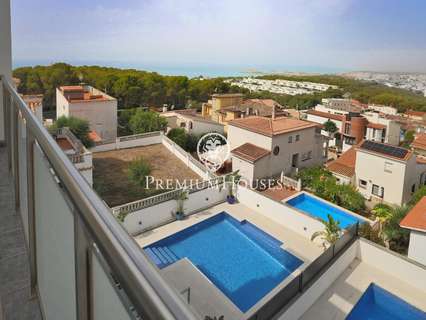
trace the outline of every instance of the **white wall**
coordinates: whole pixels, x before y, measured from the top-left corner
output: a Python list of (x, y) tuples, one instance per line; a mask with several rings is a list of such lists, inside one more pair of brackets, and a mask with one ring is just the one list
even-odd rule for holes
[[(0, 3), (0, 62), (0, 75), (4, 75), (11, 82), (12, 66), (11, 43), (11, 29), (10, 6), (10, 0), (2, 0)], [(3, 94), (0, 86), (0, 141), (3, 141), (5, 139), (4, 132), (4, 122), (3, 99)]]
[(408, 257), (416, 261), (425, 265), (426, 265), (426, 233), (424, 232), (420, 232), (412, 230), (410, 232), (410, 240), (409, 244)]
[[(144, 137), (143, 136), (137, 139), (125, 141), (120, 141), (120, 138), (117, 138), (115, 142), (111, 143), (98, 145), (90, 149), (91, 153), (108, 151), (136, 147), (150, 145), (154, 144), (158, 144), (162, 142), (162, 134)], [(125, 137), (120, 137), (123, 138)]]
[[(173, 214), (176, 210), (177, 206), (177, 200), (170, 200), (153, 206), (133, 212), (127, 215), (123, 223), (124, 227), (131, 235), (135, 235), (147, 229), (153, 228), (171, 221), (174, 220)], [(206, 188), (206, 189), (195, 192), (188, 195), (188, 199), (184, 204), (185, 213), (189, 214), (207, 207), (217, 204), (226, 200), (227, 191), (225, 187), (220, 191), (215, 188)]]
[(103, 140), (115, 139), (117, 136), (117, 102), (115, 99), (103, 101), (92, 100), (94, 101), (75, 102), (69, 103), (65, 98), (60, 90), (56, 89), (57, 117), (64, 115), (77, 117), (89, 121), (90, 129), (96, 131)]
[(324, 230), (324, 225), (319, 221), (294, 209), (287, 205), (273, 200), (262, 195), (257, 192), (241, 186), (239, 186), (237, 192), (237, 197), (240, 202), (241, 203), (251, 209), (288, 228), (309, 239), (310, 240), (313, 233), (315, 232)]
[(328, 288), (342, 273), (357, 256), (358, 248), (358, 241), (351, 245), (342, 255), (320, 278), (316, 280), (310, 288), (306, 291), (282, 314), (277, 318), (280, 320), (292, 320), (299, 319), (316, 301)]
[[(404, 162), (393, 160), (389, 158), (385, 158), (365, 151), (358, 151), (356, 157), (356, 166), (355, 170), (356, 174), (356, 179), (355, 184), (357, 187), (359, 192), (367, 198), (372, 197), (372, 185), (375, 184), (384, 188), (384, 195), (383, 200), (388, 203), (393, 204), (400, 205), (404, 202), (409, 200), (410, 194), (407, 194), (406, 189), (406, 165)], [(360, 179), (367, 181), (367, 185), (366, 188), (360, 188), (358, 185)], [(387, 167), (391, 172), (385, 171), (385, 162)]]
[(232, 150), (248, 142), (265, 149), (271, 151), (272, 149), (272, 138), (267, 136), (252, 132), (252, 131), (245, 130), (235, 126), (228, 124), (227, 134), (228, 134), (227, 138), (229, 143)]
[(364, 262), (384, 271), (390, 275), (407, 283), (423, 291), (426, 291), (426, 284), (425, 269), (407, 260), (402, 256), (389, 250), (387, 250), (361, 238), (359, 241), (359, 253), (358, 257)]

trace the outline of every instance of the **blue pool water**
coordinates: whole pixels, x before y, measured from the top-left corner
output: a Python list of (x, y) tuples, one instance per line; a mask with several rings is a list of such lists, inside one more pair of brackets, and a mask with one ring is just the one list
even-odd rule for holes
[(426, 320), (426, 313), (414, 307), (401, 299), (378, 286), (372, 283), (364, 293), (345, 320)]
[(323, 220), (328, 221), (327, 215), (329, 214), (336, 220), (340, 222), (340, 228), (346, 228), (358, 222), (363, 223), (364, 221), (342, 210), (327, 203), (309, 195), (305, 193), (303, 193), (298, 196), (287, 201), (286, 203), (312, 216), (319, 218)]
[(186, 257), (208, 278), (244, 313), (249, 309), (304, 262), (280, 247), (282, 243), (247, 221), (240, 222), (223, 212), (144, 248), (145, 251), (151, 259), (159, 268), (163, 268), (180, 259)]

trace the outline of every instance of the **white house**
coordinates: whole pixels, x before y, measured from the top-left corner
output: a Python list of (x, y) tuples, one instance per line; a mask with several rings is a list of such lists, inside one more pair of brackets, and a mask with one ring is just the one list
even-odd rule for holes
[(301, 168), (323, 164), (326, 159), (326, 143), (324, 138), (319, 132), (319, 128), (315, 123), (286, 117), (275, 118), (255, 117), (242, 118), (231, 121), (228, 125), (228, 141), (230, 144), (232, 152), (232, 170), (239, 170), (241, 175), (246, 179), (250, 181), (254, 181), (258, 179), (277, 175), (281, 173), (288, 174), (296, 171)]
[(184, 110), (178, 110), (165, 112), (161, 113), (161, 116), (166, 118), (168, 123), (168, 128), (172, 129), (175, 128), (183, 128), (186, 132), (194, 134), (199, 135), (207, 133), (212, 132), (224, 133), (224, 124), (214, 121), (210, 119), (197, 114), (195, 109), (188, 109)]
[(109, 140), (117, 138), (117, 100), (101, 91), (90, 86), (84, 85), (78, 85), (76, 86), (63, 86), (56, 89), (56, 110), (57, 118), (64, 116), (72, 116), (89, 121), (90, 127), (91, 130), (96, 132), (102, 140)]
[(382, 143), (365, 140), (358, 145), (353, 147), (336, 160), (328, 164), (327, 167), (340, 182), (353, 184), (366, 199), (396, 205), (401, 205), (408, 202), (414, 192), (426, 183), (426, 162), (424, 158), (417, 156), (411, 151), (407, 149)]
[(422, 264), (426, 265), (426, 197), (423, 197), (410, 211), (400, 223), (400, 226), (410, 230), (410, 240), (409, 244), (408, 257)]
[(59, 129), (53, 134), (57, 143), (70, 160), (79, 171), (86, 180), (91, 187), (93, 184), (93, 168), (92, 153), (84, 147), (84, 146), (80, 141), (68, 128), (64, 127)]
[(41, 94), (35, 94), (31, 95), (21, 95), (24, 101), (31, 110), (36, 116), (38, 120), (42, 123), (43, 123), (43, 95)]

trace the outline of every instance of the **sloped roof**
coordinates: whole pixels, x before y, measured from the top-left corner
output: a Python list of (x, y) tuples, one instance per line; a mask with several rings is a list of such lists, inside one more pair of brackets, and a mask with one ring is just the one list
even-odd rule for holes
[(352, 147), (344, 153), (337, 159), (331, 162), (327, 165), (327, 169), (332, 172), (341, 175), (348, 177), (352, 177), (355, 173), (356, 155), (356, 151), (355, 147)]
[(412, 229), (424, 232), (426, 232), (426, 196), (425, 196), (412, 208), (400, 223), (400, 226), (404, 228)]
[(305, 113), (308, 114), (309, 114), (322, 117), (324, 118), (336, 120), (341, 121), (345, 120), (345, 116), (343, 115), (333, 114), (325, 112), (314, 110), (309, 110)]
[(419, 149), (426, 150), (426, 133), (418, 133), (420, 134), (416, 134), (415, 137), (414, 141), (411, 143), (411, 147)]
[(267, 155), (270, 154), (270, 151), (252, 144), (250, 143), (246, 143), (232, 150), (232, 154), (242, 159), (253, 163), (257, 161)]
[(273, 136), (295, 131), (316, 127), (319, 125), (312, 122), (301, 120), (285, 117), (274, 118), (276, 119), (254, 116), (250, 117), (237, 119), (230, 121), (228, 125), (237, 127), (254, 132), (269, 136)]

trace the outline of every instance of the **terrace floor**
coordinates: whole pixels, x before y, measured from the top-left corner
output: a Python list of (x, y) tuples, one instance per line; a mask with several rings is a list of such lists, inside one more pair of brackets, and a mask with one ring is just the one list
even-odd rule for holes
[(320, 297), (305, 313), (299, 320), (344, 320), (365, 291), (372, 282), (397, 296), (416, 307), (422, 310), (426, 310), (426, 302), (425, 293), (414, 287), (378, 269), (371, 265), (361, 261), (357, 257), (340, 276)]
[(281, 201), (299, 192), (299, 191), (287, 187), (283, 187), (279, 186), (277, 187), (272, 187), (260, 192), (263, 195), (272, 199), (276, 201)]
[(106, 203), (111, 207), (142, 199), (163, 192), (154, 185), (148, 190), (134, 184), (128, 179), (128, 167), (131, 162), (139, 158), (145, 159), (151, 165), (151, 171), (150, 175), (156, 179), (163, 180), (169, 179), (181, 181), (188, 179), (197, 179), (202, 180), (199, 176), (190, 169), (178, 158), (174, 155), (161, 144), (156, 144), (147, 146), (93, 153), (93, 180), (95, 189)]
[(19, 213), (15, 209), (13, 186), (12, 180), (8, 172), (7, 155), (5, 148), (0, 148), (0, 320), (33, 320), (42, 319), (39, 303), (37, 297), (30, 297), (30, 290), (29, 260), (25, 242), (23, 227)]

